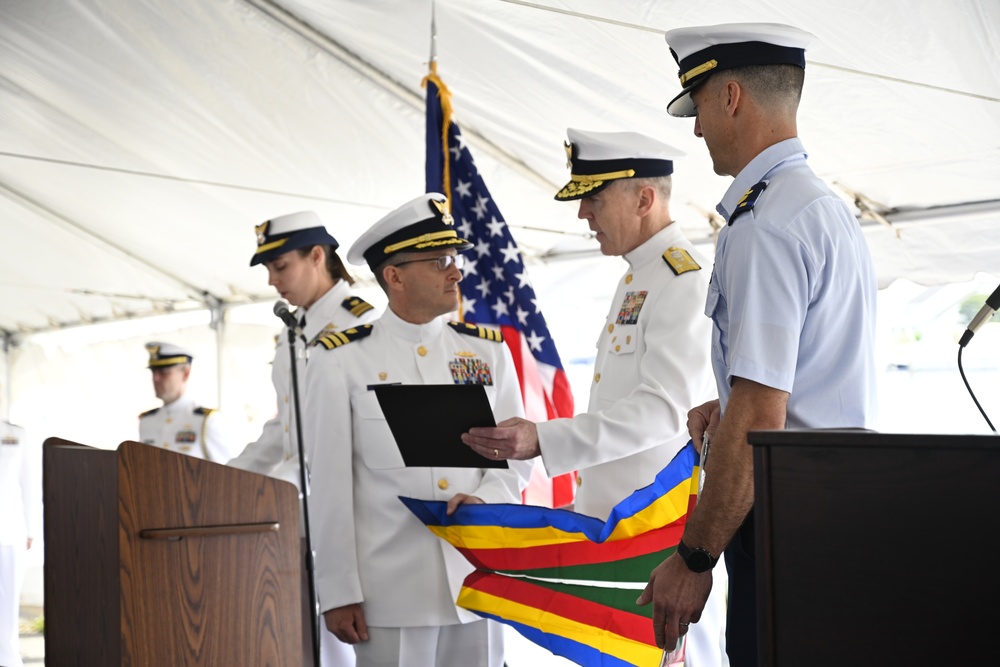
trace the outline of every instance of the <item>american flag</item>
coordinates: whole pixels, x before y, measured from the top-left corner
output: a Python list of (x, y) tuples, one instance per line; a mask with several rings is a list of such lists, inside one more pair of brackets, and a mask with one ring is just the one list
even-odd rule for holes
[[(426, 114), (426, 192), (440, 192), (448, 197), (459, 235), (473, 243), (475, 247), (468, 252), (463, 280), (460, 285), (462, 295), (460, 316), (463, 321), (499, 327), (512, 354), (520, 382), (526, 417), (535, 422), (561, 417), (572, 417), (574, 412), (573, 398), (567, 377), (539, 306), (520, 252), (500, 211), (479, 174), (470, 151), (457, 124), (453, 122), (450, 92), (437, 75), (433, 66), (425, 81), (427, 91)], [(571, 504), (575, 494), (575, 473), (548, 479), (537, 464), (525, 496), (525, 503), (559, 507)]]

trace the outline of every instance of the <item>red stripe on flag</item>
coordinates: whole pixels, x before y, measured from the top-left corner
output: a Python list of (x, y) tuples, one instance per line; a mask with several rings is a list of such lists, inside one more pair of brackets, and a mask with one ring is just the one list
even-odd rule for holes
[(607, 631), (634, 641), (655, 646), (655, 640), (652, 625), (646, 617), (625, 612), (578, 597), (535, 585), (524, 580), (500, 575), (474, 572), (465, 579), (464, 586), (504, 599), (594, 627), (596, 631)]
[(525, 570), (602, 563), (606, 563), (656, 552), (676, 546), (682, 536), (686, 517), (669, 525), (637, 536), (627, 540), (599, 543), (586, 540), (564, 544), (490, 549), (475, 549), (459, 548), (460, 552), (477, 568), (493, 570)]

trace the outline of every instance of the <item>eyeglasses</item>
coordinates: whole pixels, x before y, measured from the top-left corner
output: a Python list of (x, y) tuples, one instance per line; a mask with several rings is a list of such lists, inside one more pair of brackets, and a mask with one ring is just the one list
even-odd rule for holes
[(466, 256), (457, 254), (455, 255), (445, 255), (434, 258), (410, 260), (394, 264), (394, 266), (402, 266), (408, 264), (420, 262), (435, 262), (436, 268), (440, 271), (446, 271), (453, 265), (460, 270), (464, 268)]

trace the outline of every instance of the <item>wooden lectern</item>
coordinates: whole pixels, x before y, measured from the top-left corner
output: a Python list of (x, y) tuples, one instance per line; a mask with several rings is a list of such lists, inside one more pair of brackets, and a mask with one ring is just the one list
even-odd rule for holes
[(754, 447), (759, 663), (760, 667), (821, 667), (837, 665), (984, 665), (998, 662), (995, 635), (1000, 583), (997, 561), (1000, 550), (1000, 437), (976, 436), (882, 434), (865, 431), (788, 431), (750, 432), (749, 441)]
[(283, 666), (301, 667), (303, 659), (298, 491), (292, 484), (134, 442), (123, 442), (116, 451), (96, 449), (52, 437), (44, 442), (45, 634), (46, 662), (51, 665), (172, 667)]

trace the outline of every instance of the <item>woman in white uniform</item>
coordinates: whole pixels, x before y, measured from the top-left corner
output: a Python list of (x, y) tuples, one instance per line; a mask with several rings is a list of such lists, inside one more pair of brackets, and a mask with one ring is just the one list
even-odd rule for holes
[[(251, 266), (262, 264), (268, 270), (268, 280), (280, 297), (297, 309), (293, 312), (302, 330), (302, 340), (297, 340), (295, 353), (300, 390), (303, 386), (307, 360), (305, 343), (339, 330), (366, 323), (376, 318), (376, 312), (372, 306), (351, 293), (352, 278), (337, 253), (338, 242), (326, 229), (315, 212), (300, 212), (271, 219), (257, 226), (257, 249), (250, 262)], [(277, 415), (265, 424), (258, 440), (248, 445), (241, 454), (229, 462), (231, 466), (271, 476), (300, 486), (299, 462), (291, 374), (291, 365), (286, 326), (279, 335), (272, 370), (272, 378), (277, 400)], [(321, 631), (321, 667), (349, 667), (355, 664), (353, 648), (339, 641), (323, 627)], [(308, 602), (308, 589), (303, 591), (304, 600)]]

